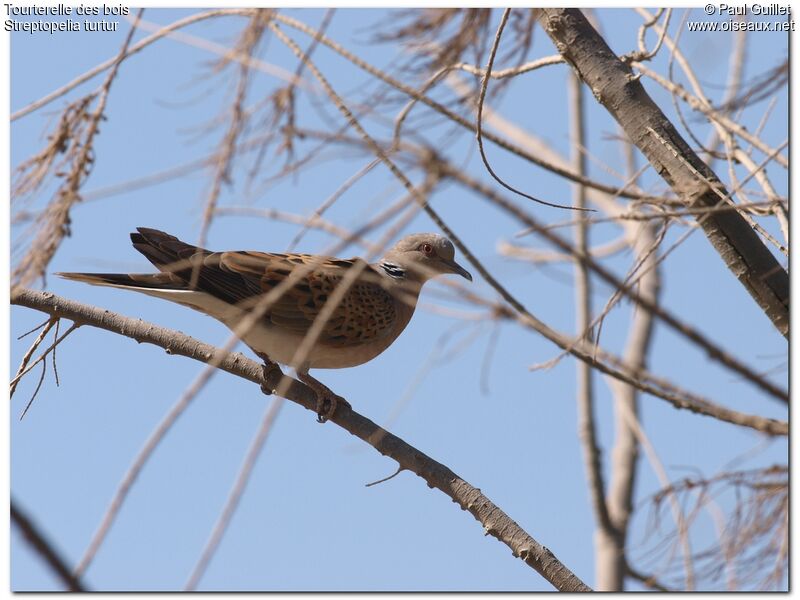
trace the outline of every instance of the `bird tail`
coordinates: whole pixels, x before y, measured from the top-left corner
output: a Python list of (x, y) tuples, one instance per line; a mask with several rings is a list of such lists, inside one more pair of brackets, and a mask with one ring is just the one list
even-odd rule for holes
[(184, 242), (173, 236), (161, 231), (148, 228), (138, 227), (136, 232), (130, 234), (134, 248), (144, 255), (151, 263), (161, 271), (173, 273), (186, 278), (192, 275), (192, 270), (196, 262), (202, 262), (202, 257), (211, 253), (209, 251)]
[(212, 252), (184, 242), (173, 236), (155, 229), (138, 227), (136, 232), (130, 234), (132, 245), (162, 272), (151, 274), (83, 273), (55, 273), (64, 278), (96, 285), (139, 290), (144, 292), (161, 290), (165, 292), (184, 291), (191, 291), (197, 287), (197, 280), (204, 279), (203, 261)]
[(187, 290), (186, 283), (169, 273), (143, 274), (85, 273), (68, 272), (54, 273), (63, 278), (95, 285), (122, 288), (130, 288), (146, 290)]

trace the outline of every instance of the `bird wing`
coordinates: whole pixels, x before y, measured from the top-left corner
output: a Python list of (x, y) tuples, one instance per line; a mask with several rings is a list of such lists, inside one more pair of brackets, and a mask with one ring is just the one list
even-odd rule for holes
[(326, 345), (345, 348), (380, 339), (392, 332), (397, 319), (396, 299), (381, 285), (382, 275), (360, 258), (344, 259), (304, 254), (282, 254), (245, 251), (213, 252), (182, 242), (178, 238), (154, 229), (138, 228), (131, 236), (134, 247), (147, 257), (158, 269), (184, 281), (187, 289), (206, 292), (228, 303), (249, 309), (258, 304), (258, 300), (288, 278), (297, 269), (296, 279), (271, 305), (263, 317), (277, 326), (303, 335), (307, 332), (334, 290), (350, 268), (360, 264), (362, 271), (346, 293), (325, 324), (318, 341)]
[(397, 319), (396, 302), (393, 296), (380, 285), (381, 276), (360, 258), (342, 259), (302, 254), (281, 254), (250, 252), (219, 252), (219, 270), (230, 276), (236, 275), (245, 285), (239, 288), (240, 294), (251, 294), (245, 299), (244, 305), (255, 305), (259, 299), (290, 278), (293, 282), (270, 307), (265, 316), (275, 325), (302, 335), (308, 331), (339, 284), (343, 281), (348, 270), (358, 265), (362, 270), (326, 321), (319, 338), (319, 342), (331, 346), (345, 348), (381, 339), (392, 332)]

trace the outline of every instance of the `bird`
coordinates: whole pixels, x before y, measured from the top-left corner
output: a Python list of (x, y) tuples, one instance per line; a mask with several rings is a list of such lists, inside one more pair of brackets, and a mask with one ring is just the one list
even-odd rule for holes
[[(138, 227), (130, 236), (133, 247), (146, 257), (160, 272), (142, 274), (64, 272), (55, 274), (69, 280), (136, 291), (180, 304), (220, 320), (263, 360), (265, 379), (271, 369), (280, 369), (278, 363), (295, 368), (298, 378), (316, 393), (318, 422), (324, 422), (333, 415), (339, 403), (348, 403), (308, 373), (310, 369), (340, 369), (361, 365), (377, 357), (394, 342), (411, 321), (423, 283), (438, 275), (457, 274), (472, 282), (472, 275), (456, 262), (454, 245), (446, 237), (432, 233), (418, 233), (404, 236), (377, 263), (369, 264), (361, 258), (344, 259), (321, 255), (251, 251), (230, 251), (216, 252), (192, 245), (157, 229)], [(340, 284), (349, 285), (323, 325), (314, 344), (298, 357), (297, 352), (316, 319)], [(237, 328), (252, 311), (258, 319), (245, 331), (237, 333)], [(262, 388), (268, 395), (275, 391)]]

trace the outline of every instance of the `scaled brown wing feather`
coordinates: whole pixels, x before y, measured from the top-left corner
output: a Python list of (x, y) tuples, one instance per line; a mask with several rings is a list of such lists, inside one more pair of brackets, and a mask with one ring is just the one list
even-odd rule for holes
[(201, 290), (229, 303), (237, 304), (261, 291), (257, 281), (252, 282), (236, 273), (225, 269), (221, 259), (224, 253), (213, 252), (181, 241), (176, 237), (155, 229), (140, 227), (131, 236), (132, 245), (161, 271), (170, 274), (175, 281), (182, 282), (185, 289)]
[[(258, 292), (249, 294), (251, 306), (259, 294), (266, 294), (290, 276), (294, 269), (305, 267), (310, 269), (271, 306), (267, 313), (269, 319), (277, 326), (304, 336), (348, 269), (364, 261), (360, 259), (346, 260), (302, 254), (278, 254), (251, 252), (223, 252), (219, 261), (220, 269), (237, 275), (246, 282), (248, 289), (258, 288)], [(331, 346), (344, 348), (383, 338), (391, 333), (397, 317), (394, 299), (379, 283), (381, 277), (367, 264), (362, 274), (351, 286), (324, 326), (318, 342)]]

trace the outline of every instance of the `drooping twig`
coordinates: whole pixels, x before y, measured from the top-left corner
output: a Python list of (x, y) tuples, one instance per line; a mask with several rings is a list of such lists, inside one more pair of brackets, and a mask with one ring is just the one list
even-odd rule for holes
[(56, 334), (55, 339), (51, 345), (43, 351), (41, 355), (32, 363), (26, 367), (20, 366), (20, 370), (11, 382), (11, 395), (15, 389), (18, 383), (27, 373), (31, 371), (36, 364), (42, 362), (42, 373), (35, 389), (31, 397), (20, 415), (20, 420), (24, 418), (36, 397), (43, 383), (46, 371), (46, 358), (52, 351), (54, 371), (57, 385), (58, 381), (57, 369), (55, 361), (55, 352), (58, 345), (71, 333), (78, 328), (78, 324), (74, 324), (62, 335), (58, 337), (58, 326), (59, 320), (55, 318), (56, 326)]
[[(36, 328), (44, 327), (23, 357), (16, 373), (10, 384), (10, 397), (13, 397), (15, 391), (17, 386), (28, 366), (29, 361), (52, 327), (54, 327), (58, 320), (52, 318)], [(34, 329), (19, 337), (20, 339), (36, 330)]]
[(481, 158), (485, 167), (491, 176), (501, 185), (510, 191), (543, 205), (570, 210), (592, 210), (584, 208), (579, 208), (545, 201), (528, 194), (510, 185), (498, 176), (491, 166), (486, 155), (483, 143), (482, 118), (484, 104), (493, 65), (503, 30), (512, 9), (506, 8), (502, 15), (489, 56), (487, 66), (482, 78), (479, 95), (477, 103), (476, 134), (478, 146)]

